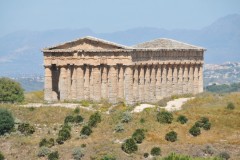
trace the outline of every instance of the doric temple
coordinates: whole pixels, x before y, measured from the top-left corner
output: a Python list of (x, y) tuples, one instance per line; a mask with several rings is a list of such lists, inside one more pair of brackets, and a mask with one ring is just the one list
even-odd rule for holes
[(113, 103), (124, 100), (129, 104), (133, 104), (137, 102), (155, 102), (165, 97), (173, 95), (190, 93), (194, 95), (203, 91), (203, 73), (204, 53), (205, 49), (200, 47), (165, 38), (153, 40), (130, 47), (118, 44), (104, 40), (92, 37), (85, 37), (73, 41), (64, 43), (59, 45), (43, 49), (44, 58), (45, 76), (44, 99), (47, 101), (62, 101), (66, 100), (73, 101), (89, 100), (98, 101), (102, 99), (106, 99)]

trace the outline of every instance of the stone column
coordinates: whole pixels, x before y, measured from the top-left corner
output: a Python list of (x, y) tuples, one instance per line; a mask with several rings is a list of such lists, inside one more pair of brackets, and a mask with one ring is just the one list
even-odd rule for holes
[(178, 88), (178, 94), (181, 94), (179, 95), (183, 94), (183, 65), (180, 64), (179, 66), (178, 79), (178, 84), (177, 82)]
[(84, 77), (84, 99), (89, 99), (90, 98), (89, 95), (90, 94), (89, 91), (89, 75), (90, 77), (89, 72), (89, 67), (88, 64), (85, 68)]
[(139, 80), (139, 100), (140, 102), (144, 102), (145, 98), (143, 97), (145, 97), (144, 86), (144, 66), (140, 66), (139, 71), (140, 69)]
[(71, 93), (71, 99), (73, 100), (77, 100), (77, 77), (76, 66), (73, 67), (72, 78)]
[(178, 84), (177, 86), (178, 80), (178, 66), (177, 65), (173, 65), (173, 71), (172, 86), (172, 95), (174, 95), (178, 94)]
[(71, 98), (71, 81), (72, 77), (71, 72), (71, 67), (69, 64), (67, 67), (67, 84), (66, 82), (67, 88), (67, 100), (70, 100)]
[(165, 65), (162, 65), (162, 75), (161, 78), (162, 76), (161, 85), (161, 98), (169, 96), (167, 93), (167, 65), (163, 64)]
[(199, 93), (203, 92), (203, 64), (200, 64), (199, 67), (199, 74), (198, 79), (199, 85), (198, 89), (199, 87)]
[(150, 75), (150, 87), (149, 96), (150, 94), (149, 101), (151, 102), (155, 102), (156, 100), (156, 94), (155, 90), (156, 92), (156, 87), (155, 82), (156, 84), (156, 79), (155, 66), (153, 65), (151, 66)]
[(188, 92), (188, 83), (189, 79), (188, 74), (188, 66), (186, 63), (184, 66), (183, 80), (183, 94), (189, 93)]
[(93, 80), (93, 100), (98, 101), (102, 100), (101, 99), (101, 77), (100, 72), (101, 74), (99, 66), (93, 66), (93, 70), (92, 74), (93, 78), (92, 76)]
[(89, 98), (90, 100), (94, 100), (94, 94), (93, 90), (94, 82), (93, 70), (93, 66), (89, 66)]
[(134, 72), (133, 75), (133, 97), (134, 103), (138, 102), (139, 101), (138, 88), (138, 66), (134, 66), (133, 71)]
[(108, 69), (106, 65), (103, 65), (102, 67), (101, 82), (101, 87), (102, 85), (101, 91), (101, 95), (103, 99), (108, 99)]
[(129, 104), (132, 104), (133, 100), (133, 93), (132, 95), (133, 87), (133, 74), (131, 66), (126, 66), (124, 76), (125, 76), (124, 83), (124, 87), (125, 85), (124, 90), (126, 102)]
[(160, 100), (161, 98), (161, 79), (162, 81), (161, 76), (161, 65), (157, 65), (156, 72), (156, 100)]
[(194, 90), (193, 87), (194, 89), (193, 79), (193, 75), (194, 77), (193, 72), (193, 66), (194, 65), (190, 64), (189, 71), (189, 76), (188, 89), (188, 93), (192, 93), (192, 95)]
[(109, 97), (109, 101), (112, 103), (116, 103), (117, 101), (117, 92), (118, 94), (117, 85), (117, 75), (116, 66), (110, 66), (108, 77), (108, 85)]
[(145, 71), (146, 69), (145, 74), (145, 83), (144, 87), (145, 99), (144, 101), (146, 102), (150, 102), (149, 101), (150, 94), (149, 96), (150, 92), (150, 68), (147, 64)]
[(80, 101), (84, 99), (84, 73), (83, 66), (78, 66), (74, 69), (76, 69), (76, 74), (77, 86), (76, 84), (77, 90), (77, 100)]
[(44, 100), (47, 101), (52, 101), (52, 76), (51, 65), (47, 65), (49, 66), (44, 66), (45, 68), (45, 76), (44, 91)]
[(168, 66), (167, 73), (167, 90), (166, 88), (167, 92), (167, 95), (170, 96), (173, 94), (172, 89), (172, 76), (173, 74), (172, 69), (172, 65), (168, 65), (167, 68)]
[(119, 97), (122, 101), (124, 98), (124, 72), (123, 67), (124, 66), (120, 65), (118, 71), (118, 99)]
[(68, 91), (67, 84), (67, 66), (61, 66), (60, 71), (60, 81), (59, 85), (60, 91), (60, 100), (63, 101), (67, 99), (67, 89)]
[(198, 72), (198, 67), (196, 63), (194, 66), (194, 74), (193, 81), (194, 87), (193, 85), (194, 88), (193, 93), (196, 94), (198, 93), (199, 89), (198, 90), (199, 85), (198, 78), (199, 73)]

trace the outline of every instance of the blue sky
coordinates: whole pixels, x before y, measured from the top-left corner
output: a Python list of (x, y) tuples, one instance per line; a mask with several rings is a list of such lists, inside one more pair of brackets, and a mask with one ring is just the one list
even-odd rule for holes
[(200, 29), (210, 24), (219, 18), (227, 15), (236, 13), (240, 14), (240, 0), (94, 0), (17, 0), (0, 0), (0, 36), (19, 30), (28, 30), (39, 31), (53, 29), (70, 29), (89, 28), (96, 32), (112, 32), (129, 29), (137, 27), (150, 27), (170, 29), (180, 28), (185, 29)]

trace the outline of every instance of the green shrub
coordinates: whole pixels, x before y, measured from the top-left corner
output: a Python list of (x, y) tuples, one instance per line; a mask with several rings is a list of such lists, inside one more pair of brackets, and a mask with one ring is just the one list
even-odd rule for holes
[(5, 109), (0, 109), (0, 135), (5, 135), (3, 134), (8, 133), (13, 129), (14, 125), (14, 119), (10, 111), (9, 111)]
[(148, 158), (149, 154), (150, 153), (144, 153), (144, 156), (143, 154), (144, 158)]
[(224, 160), (226, 160), (230, 159), (230, 155), (226, 152), (220, 152), (218, 156)]
[(195, 121), (195, 126), (198, 127), (202, 128), (204, 125), (205, 124), (209, 123), (209, 119), (206, 117), (201, 117), (200, 120), (199, 119), (196, 123)]
[(51, 137), (48, 141), (46, 138), (44, 138), (40, 141), (39, 146), (39, 147), (46, 146), (44, 147), (49, 147), (50, 148), (55, 145), (54, 139), (52, 138)]
[(69, 116), (66, 116), (64, 121), (65, 125), (67, 123), (74, 123), (75, 121), (74, 117), (72, 115), (68, 115)]
[(190, 134), (194, 136), (197, 136), (201, 134), (201, 132), (200, 128), (195, 125), (191, 127), (189, 131)]
[(172, 153), (166, 157), (165, 157), (161, 160), (192, 160), (194, 159), (190, 158), (190, 156), (180, 155), (174, 154), (176, 153)]
[(81, 144), (81, 147), (84, 148), (86, 147), (86, 144)]
[(19, 130), (22, 134), (26, 135), (30, 135), (34, 133), (35, 132), (35, 128), (28, 123), (21, 123), (23, 124), (19, 124), (18, 127), (18, 132)]
[(116, 158), (112, 155), (106, 155), (102, 158), (100, 159), (102, 160), (116, 160)]
[(122, 148), (123, 151), (129, 154), (130, 154), (138, 150), (138, 147), (135, 142), (131, 137), (130, 139), (128, 139), (123, 143), (121, 148)]
[(215, 148), (214, 148), (210, 145), (206, 145), (204, 149), (201, 150), (204, 152), (204, 153), (212, 156), (216, 151)]
[(131, 121), (132, 119), (132, 114), (129, 112), (127, 111), (123, 113), (121, 120), (122, 123), (127, 123)]
[(157, 156), (161, 155), (161, 149), (158, 147), (153, 147), (151, 150), (151, 155), (153, 156)]
[(132, 138), (132, 140), (133, 138), (135, 142), (138, 143), (143, 143), (141, 142), (145, 139), (145, 135), (143, 129), (138, 129), (133, 133)]
[(114, 130), (117, 132), (123, 132), (124, 130), (124, 125), (122, 123), (118, 123), (120, 124), (117, 124)]
[(58, 137), (56, 140), (57, 143), (59, 144), (63, 144), (65, 140), (64, 139), (63, 137), (59, 136)]
[(167, 111), (162, 111), (158, 113), (157, 116), (157, 121), (161, 123), (168, 123), (168, 124), (172, 123), (173, 119), (173, 117), (172, 113), (171, 113)]
[(77, 114), (74, 118), (75, 123), (80, 123), (84, 121), (82, 120), (84, 120), (82, 116), (78, 115)]
[(92, 132), (92, 131), (91, 127), (87, 126), (83, 126), (82, 131), (81, 129), (80, 135), (84, 135), (89, 136)]
[(211, 124), (212, 123), (208, 122), (204, 124), (203, 127), (204, 130), (210, 130), (211, 126)]
[(62, 130), (69, 130), (67, 131), (71, 132), (71, 126), (66, 124), (65, 124), (62, 126)]
[(51, 152), (52, 151), (48, 148), (44, 146), (40, 148), (37, 155), (39, 157), (44, 157), (50, 154)]
[(22, 88), (20, 84), (21, 83), (15, 82), (15, 81), (8, 78), (0, 78), (0, 102), (9, 102), (13, 103), (16, 102), (22, 102), (24, 99), (24, 93)]
[(231, 110), (235, 109), (235, 105), (231, 102), (229, 104), (228, 102), (227, 109)]
[(80, 108), (78, 107), (77, 106), (74, 110), (75, 115), (76, 114), (79, 114), (80, 112)]
[(167, 141), (174, 142), (177, 140), (177, 133), (174, 131), (172, 131), (168, 133), (165, 135), (165, 138)]
[(0, 152), (0, 160), (4, 160), (5, 159), (4, 155)]
[(177, 122), (181, 122), (179, 123), (183, 124), (187, 123), (188, 119), (185, 117), (187, 116), (182, 115), (178, 116), (177, 121)]
[(53, 151), (55, 152), (51, 152), (48, 156), (48, 160), (58, 160), (59, 159), (59, 155), (58, 151)]
[(95, 112), (97, 113), (92, 114), (89, 119), (88, 125), (90, 126), (88, 127), (96, 127), (98, 122), (99, 124), (101, 121), (101, 116), (99, 112)]
[(81, 160), (84, 155), (84, 150), (80, 147), (76, 147), (78, 148), (74, 148), (72, 152), (72, 156), (74, 160)]
[(71, 134), (69, 130), (65, 129), (63, 129), (59, 131), (58, 136), (63, 138), (64, 141), (66, 141), (66, 140), (71, 138)]

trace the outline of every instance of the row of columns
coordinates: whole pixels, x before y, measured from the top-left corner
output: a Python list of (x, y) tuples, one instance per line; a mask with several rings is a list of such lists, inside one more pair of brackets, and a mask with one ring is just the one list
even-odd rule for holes
[(98, 101), (102, 99), (106, 99), (115, 104), (119, 99), (123, 99), (130, 104), (138, 102), (154, 102), (163, 98), (166, 97), (177, 94), (185, 94), (190, 93), (195, 94), (201, 92), (203, 87), (202, 66), (201, 64), (186, 64), (172, 65), (168, 65), (152, 65), (130, 66), (120, 65), (110, 66), (106, 65), (92, 66), (87, 65), (79, 66), (70, 65), (54, 67), (50, 66), (45, 66), (45, 99), (50, 101), (59, 99), (62, 100), (82, 100), (84, 99)]

